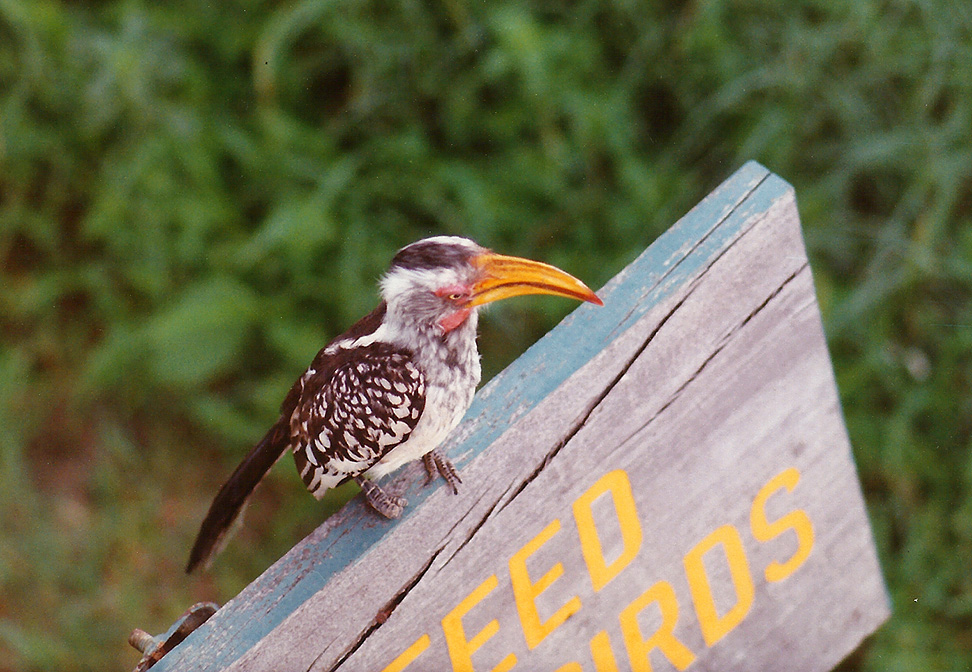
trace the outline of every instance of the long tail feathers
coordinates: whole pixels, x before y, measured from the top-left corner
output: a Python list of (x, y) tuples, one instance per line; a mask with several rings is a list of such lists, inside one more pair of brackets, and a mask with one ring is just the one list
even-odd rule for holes
[(223, 547), (242, 520), (241, 515), (253, 491), (273, 465), (283, 454), (288, 444), (289, 428), (282, 417), (267, 433), (236, 469), (217, 494), (203, 522), (191, 552), (185, 571), (190, 573), (200, 566), (207, 566)]

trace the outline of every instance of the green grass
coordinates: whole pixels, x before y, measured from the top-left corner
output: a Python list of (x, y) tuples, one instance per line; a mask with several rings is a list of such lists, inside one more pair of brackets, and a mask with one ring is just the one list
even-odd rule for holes
[[(375, 280), (397, 246), (431, 233), (464, 233), (495, 249), (550, 261), (599, 286), (747, 159), (757, 159), (795, 185), (847, 421), (896, 615), (843, 669), (895, 671), (972, 669), (972, 358), (972, 10), (962, 0), (830, 3), (821, 1), (575, 2), (326, 2), (216, 4), (133, 0), (84, 4), (0, 0), (0, 590), (0, 670), (125, 669), (138, 657), (123, 642), (133, 626), (161, 632), (194, 600), (230, 597), (321, 520), (321, 507), (297, 487), (288, 467), (275, 472), (247, 526), (211, 575), (186, 580), (181, 571), (197, 522), (236, 457), (271, 423), (285, 390), (325, 340), (371, 308)], [(497, 372), (572, 307), (548, 301), (514, 304), (492, 312), (481, 337), (487, 373)]]

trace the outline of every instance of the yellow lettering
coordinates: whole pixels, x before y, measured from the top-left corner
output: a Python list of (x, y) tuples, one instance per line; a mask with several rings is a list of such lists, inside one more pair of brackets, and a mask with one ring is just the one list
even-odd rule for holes
[(535, 583), (531, 582), (525, 561), (560, 530), (560, 519), (554, 519), (548, 526), (510, 558), (509, 565), (512, 586), (516, 604), (528, 649), (532, 650), (537, 646), (552, 632), (582, 607), (579, 597), (574, 596), (561, 607), (545, 622), (542, 623), (534, 600), (565, 572), (562, 563), (557, 563)]
[(387, 666), (381, 672), (401, 672), (417, 658), (422, 653), (430, 646), (430, 638), (428, 634), (424, 634)]
[(583, 672), (583, 668), (579, 663), (575, 662), (570, 662), (565, 664), (558, 668), (555, 672)]
[[(499, 631), (498, 620), (492, 620), (477, 634), (471, 639), (467, 638), (462, 622), (463, 617), (497, 587), (498, 583), (496, 576), (492, 575), (476, 588), (442, 619), (442, 625), (449, 654), (454, 672), (474, 672), (471, 655)], [(516, 664), (516, 656), (511, 653), (494, 668), (492, 672), (506, 672)]]
[[(642, 531), (636, 510), (630, 482), (625, 470), (615, 470), (604, 475), (573, 503), (573, 511), (577, 526), (582, 551), (595, 592), (599, 591), (621, 572), (636, 556), (642, 544)], [(605, 493), (610, 493), (621, 530), (623, 550), (619, 557), (608, 564), (604, 556), (601, 543), (594, 520), (592, 508), (593, 502)]]
[(590, 646), (595, 672), (619, 672), (616, 660), (613, 653), (609, 637), (607, 631), (601, 631), (591, 639)]
[[(678, 605), (676, 596), (671, 584), (665, 581), (659, 581), (623, 609), (619, 617), (623, 636), (633, 672), (651, 672), (652, 669), (648, 655), (655, 649), (659, 649), (678, 670), (685, 670), (695, 659), (694, 654), (673, 634), (678, 618)], [(647, 639), (642, 634), (637, 616), (651, 603), (657, 604), (663, 621), (658, 629)]]
[(804, 563), (810, 554), (814, 543), (814, 528), (806, 512), (799, 508), (770, 523), (766, 517), (765, 506), (770, 496), (784, 487), (791, 493), (799, 481), (800, 475), (796, 468), (788, 468), (773, 478), (757, 493), (752, 506), (750, 519), (753, 535), (759, 542), (767, 542), (791, 529), (796, 533), (798, 543), (796, 553), (785, 562), (772, 562), (765, 568), (765, 577), (768, 582), (777, 582), (786, 579)]
[[(733, 525), (724, 525), (711, 533), (686, 554), (683, 560), (690, 589), (703, 636), (707, 645), (711, 647), (739, 624), (748, 613), (753, 603), (755, 591), (747, 560), (740, 535)], [(721, 546), (726, 557), (737, 598), (736, 602), (723, 616), (719, 615), (703, 560), (704, 556), (717, 546)]]

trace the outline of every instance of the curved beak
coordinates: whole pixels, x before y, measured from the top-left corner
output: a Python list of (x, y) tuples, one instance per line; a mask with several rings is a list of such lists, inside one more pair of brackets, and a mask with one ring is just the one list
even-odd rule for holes
[(567, 297), (602, 305), (603, 303), (584, 283), (567, 273), (549, 264), (522, 258), (486, 252), (474, 258), (473, 262), (481, 271), (482, 277), (474, 286), (473, 295), (468, 305), (476, 306), (511, 297), (530, 294), (548, 294)]

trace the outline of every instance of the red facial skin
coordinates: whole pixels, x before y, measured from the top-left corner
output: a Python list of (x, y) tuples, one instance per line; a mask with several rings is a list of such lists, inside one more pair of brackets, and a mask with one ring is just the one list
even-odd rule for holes
[(467, 307), (465, 308), (461, 308), (457, 311), (441, 319), (438, 323), (444, 334), (448, 333), (458, 327), (467, 319), (473, 308)]
[(448, 333), (461, 325), (469, 316), (474, 308), (466, 306), (472, 295), (472, 290), (468, 285), (456, 284), (443, 287), (438, 289), (434, 292), (438, 297), (446, 299), (456, 305), (457, 309), (455, 312), (451, 313), (439, 320), (438, 324), (444, 334)]

